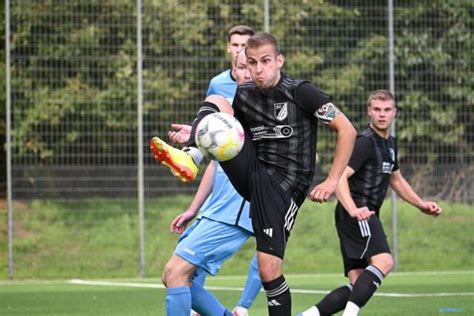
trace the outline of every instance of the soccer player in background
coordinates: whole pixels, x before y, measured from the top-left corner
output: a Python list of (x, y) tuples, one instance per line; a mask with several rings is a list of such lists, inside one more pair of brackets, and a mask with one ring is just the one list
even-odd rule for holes
[(225, 97), (231, 105), (237, 88), (236, 79), (233, 74), (233, 69), (232, 65), (235, 61), (239, 52), (241, 52), (245, 47), (247, 39), (255, 33), (251, 27), (244, 25), (238, 25), (229, 29), (227, 37), (227, 53), (232, 67), (222, 72), (211, 79), (208, 88), (206, 96), (217, 94)]
[(204, 116), (217, 112), (234, 112), (235, 117), (241, 122), (245, 131), (245, 141), (241, 151), (235, 158), (220, 163), (238, 193), (250, 202), (250, 214), (256, 240), (259, 273), (267, 298), (269, 315), (287, 316), (291, 314), (291, 296), (289, 287), (283, 275), (282, 266), (286, 245), (300, 206), (308, 194), (315, 170), (317, 127), (318, 119), (337, 132), (337, 139), (334, 159), (326, 179), (309, 192), (309, 197), (315, 202), (326, 202), (335, 189), (336, 185), (346, 166), (351, 154), (356, 134), (354, 127), (346, 117), (331, 101), (329, 97), (309, 81), (291, 79), (281, 72), (284, 62), (284, 57), (275, 38), (269, 33), (259, 32), (249, 38), (246, 45), (247, 63), (253, 81), (239, 85), (231, 108), (223, 97), (214, 95), (208, 96), (198, 112), (197, 117), (193, 123), (193, 128), (187, 150), (179, 150), (168, 145), (156, 136), (151, 140), (156, 159), (167, 165), (176, 176), (189, 180), (194, 180), (203, 156), (193, 141), (196, 126)]
[(336, 188), (336, 195), (339, 201), (335, 211), (336, 227), (340, 241), (340, 248), (343, 259), (345, 276), (349, 278), (349, 284), (333, 290), (318, 303), (299, 315), (308, 316), (331, 315), (344, 310), (343, 316), (358, 315), (359, 311), (368, 301), (394, 266), (388, 243), (379, 217), (379, 213), (389, 186), (402, 198), (427, 215), (437, 216), (441, 214), (442, 210), (436, 203), (422, 200), (415, 192), (402, 175), (397, 160), (397, 148), (395, 139), (390, 134), (390, 127), (397, 113), (397, 109), (393, 95), (387, 90), (376, 90), (369, 95), (367, 109), (371, 124), (359, 133), (351, 158)]

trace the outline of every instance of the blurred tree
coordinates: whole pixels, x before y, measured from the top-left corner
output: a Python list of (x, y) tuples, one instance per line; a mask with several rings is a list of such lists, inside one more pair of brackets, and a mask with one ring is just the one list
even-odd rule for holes
[[(11, 5), (12, 27), (12, 100), (14, 104), (14, 147), (21, 161), (60, 164), (83, 163), (87, 164), (134, 163), (137, 89), (136, 66), (136, 8), (134, 2), (105, 0), (63, 1), (16, 1)], [(430, 174), (441, 164), (471, 164), (473, 156), (474, 113), (472, 27), (474, 4), (469, 0), (436, 0), (431, 2), (421, 1), (398, 1), (395, 5), (395, 65), (396, 95), (401, 112), (397, 120), (397, 135), (401, 143), (400, 159), (420, 175)], [(374, 1), (308, 0), (303, 1), (273, 0), (270, 4), (270, 31), (279, 39), (287, 60), (284, 70), (294, 77), (310, 79), (330, 94), (358, 128), (366, 124), (365, 103), (370, 90), (388, 87), (387, 9), (384, 2), (374, 5)], [(187, 0), (143, 1), (144, 102), (146, 135), (166, 133), (171, 121), (189, 122), (203, 98), (210, 78), (229, 66), (225, 51), (226, 33), (235, 24), (246, 24), (263, 31), (264, 16), (263, 1), (210, 0), (205, 2)], [(323, 168), (330, 163), (334, 142), (330, 133), (320, 134), (318, 147)], [(451, 178), (459, 178), (459, 168), (453, 168)], [(0, 99), (5, 101), (5, 91), (1, 90)], [(0, 65), (5, 70), (4, 57)]]

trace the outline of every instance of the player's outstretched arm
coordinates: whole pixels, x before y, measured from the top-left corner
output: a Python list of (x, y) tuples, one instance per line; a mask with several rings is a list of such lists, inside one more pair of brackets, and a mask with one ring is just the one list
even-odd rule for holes
[(326, 202), (334, 192), (337, 184), (343, 172), (347, 165), (352, 153), (356, 135), (356, 131), (355, 129), (347, 117), (339, 111), (333, 120), (329, 123), (329, 127), (337, 132), (337, 139), (334, 158), (327, 177), (325, 181), (318, 185), (310, 192), (309, 197), (311, 200), (319, 203)]
[(429, 201), (425, 201), (415, 192), (411, 186), (402, 175), (400, 170), (395, 170), (390, 177), (390, 185), (393, 190), (403, 199), (412, 205), (416, 207), (426, 214), (434, 216), (438, 216), (442, 213), (442, 209), (434, 202)]
[(339, 202), (343, 205), (344, 209), (348, 212), (350, 216), (359, 220), (364, 220), (369, 218), (375, 214), (375, 212), (370, 210), (366, 207), (357, 207), (350, 193), (350, 189), (349, 187), (348, 180), (355, 172), (351, 167), (347, 166), (342, 175), (336, 187), (336, 196)]
[(181, 234), (186, 228), (188, 223), (197, 215), (201, 207), (209, 196), (212, 191), (214, 171), (215, 170), (214, 165), (215, 162), (211, 161), (203, 175), (197, 191), (190, 205), (186, 211), (180, 214), (174, 218), (170, 225), (170, 231), (176, 233)]

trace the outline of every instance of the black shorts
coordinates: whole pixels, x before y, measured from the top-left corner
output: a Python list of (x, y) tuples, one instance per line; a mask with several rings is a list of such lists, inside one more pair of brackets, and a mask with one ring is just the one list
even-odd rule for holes
[(347, 217), (343, 220), (337, 222), (336, 225), (337, 232), (340, 240), (340, 247), (343, 259), (344, 267), (344, 272), (346, 276), (349, 271), (355, 269), (365, 269), (368, 265), (368, 259), (373, 256), (382, 253), (390, 253), (388, 241), (379, 218), (377, 216), (373, 216), (368, 220), (360, 221), (356, 219)]
[(240, 153), (233, 159), (220, 163), (237, 192), (243, 197), (250, 202), (250, 215), (256, 241), (257, 251), (273, 255), (283, 259), (287, 242), (296, 218), (298, 210), (304, 199), (304, 195), (293, 192), (285, 192), (267, 171), (264, 164), (257, 158), (256, 149), (250, 138), (247, 134), (244, 145)]

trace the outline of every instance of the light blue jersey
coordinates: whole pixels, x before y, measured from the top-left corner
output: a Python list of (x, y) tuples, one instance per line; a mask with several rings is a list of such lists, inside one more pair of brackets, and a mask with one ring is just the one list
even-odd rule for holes
[(231, 74), (231, 69), (229, 69), (212, 78), (209, 84), (208, 90), (206, 96), (212, 95), (216, 94), (225, 97), (230, 104), (232, 104), (233, 99), (236, 92), (237, 85), (235, 80)]
[(198, 218), (205, 217), (212, 220), (238, 226), (248, 231), (253, 233), (253, 230), (251, 220), (249, 216), (249, 210), (250, 204), (237, 193), (226, 174), (225, 173), (219, 163), (215, 162), (214, 166), (213, 188), (211, 193), (201, 208), (201, 212)]
[[(207, 199), (202, 207), (198, 218), (204, 217), (224, 223), (241, 227), (253, 233), (253, 229), (249, 215), (249, 203), (244, 200), (236, 191), (220, 165), (216, 161), (215, 166), (213, 182), (213, 188), (211, 194)], [(236, 81), (231, 75), (231, 70), (229, 69), (212, 78), (209, 85), (207, 95), (217, 94), (225, 97), (231, 105), (236, 91), (237, 85)]]
[[(216, 274), (223, 263), (239, 250), (242, 245), (252, 236), (253, 232), (252, 224), (249, 215), (250, 204), (237, 193), (227, 176), (218, 162), (215, 162), (214, 167), (213, 185), (211, 193), (201, 208), (197, 220), (182, 234), (174, 253), (199, 268), (195, 272), (190, 293), (193, 308), (202, 314), (223, 315), (223, 309), (228, 312), (204, 287), (206, 272), (212, 275)], [(207, 96), (215, 94), (224, 96), (231, 105), (238, 85), (231, 75), (231, 70), (227, 70), (211, 79), (207, 93)], [(249, 272), (246, 285), (238, 304), (242, 307), (249, 308), (262, 286), (259, 276), (257, 265), (256, 256), (254, 256)], [(178, 296), (171, 292), (166, 298), (171, 301), (168, 303), (178, 309), (181, 303)], [(177, 294), (188, 297), (189, 293), (184, 291)], [(185, 310), (189, 310), (188, 305)]]

